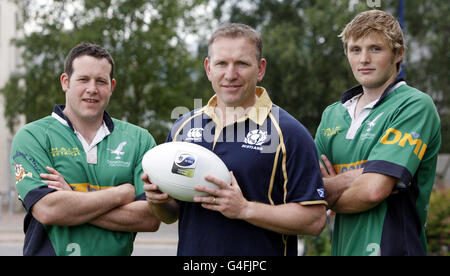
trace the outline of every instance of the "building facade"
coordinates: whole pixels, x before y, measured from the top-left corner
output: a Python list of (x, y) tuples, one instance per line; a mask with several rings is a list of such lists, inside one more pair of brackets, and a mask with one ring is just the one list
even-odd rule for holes
[[(19, 67), (19, 62), (20, 54), (18, 49), (11, 44), (11, 39), (18, 37), (20, 33), (17, 27), (17, 20), (19, 13), (17, 6), (10, 0), (0, 0), (0, 88), (3, 88), (7, 82), (11, 74), (17, 71)], [(10, 209), (12, 209), (16, 200), (15, 186), (12, 174), (9, 165), (9, 157), (13, 135), (9, 130), (4, 115), (4, 104), (5, 106), (3, 95), (0, 95), (0, 210), (5, 204), (9, 203)]]

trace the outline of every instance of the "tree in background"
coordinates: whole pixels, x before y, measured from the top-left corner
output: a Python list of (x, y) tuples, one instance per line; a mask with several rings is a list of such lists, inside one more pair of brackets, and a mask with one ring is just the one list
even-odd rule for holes
[[(357, 84), (349, 67), (338, 35), (349, 21), (359, 12), (370, 9), (376, 1), (356, 0), (283, 0), (218, 0), (214, 14), (216, 19), (221, 22), (229, 21), (247, 23), (262, 32), (264, 46), (264, 55), (268, 61), (267, 72), (262, 85), (267, 88), (274, 102), (287, 110), (302, 122), (314, 135), (321, 118), (321, 114), (325, 107), (339, 100), (345, 90)], [(450, 55), (448, 49), (450, 34), (450, 8), (450, 2), (446, 0), (425, 1), (417, 0), (407, 0), (405, 4), (405, 16), (406, 36), (408, 48), (405, 64), (407, 82), (432, 96), (441, 115), (443, 141), (450, 140), (450, 104), (449, 77)], [(398, 0), (381, 0), (378, 8), (398, 16)], [(444, 142), (440, 152), (450, 152), (450, 144)]]
[(193, 107), (193, 98), (202, 98), (202, 92), (195, 89), (202, 63), (188, 49), (186, 37), (197, 33), (197, 27), (203, 25), (203, 19), (196, 11), (206, 0), (178, 1), (152, 0), (113, 0), (43, 1), (27, 0), (17, 2), (23, 9), (23, 25), (33, 29), (23, 37), (14, 41), (23, 51), (23, 71), (13, 76), (2, 91), (6, 102), (5, 112), (11, 129), (18, 114), (24, 114), (27, 122), (49, 115), (55, 103), (65, 103), (65, 95), (60, 88), (59, 77), (63, 70), (64, 59), (70, 49), (80, 42), (85, 41), (102, 45), (110, 51), (116, 63), (115, 77), (118, 82), (108, 109), (112, 116), (141, 126), (150, 130), (158, 142), (162, 142), (166, 138), (172, 109), (177, 106)]
[[(442, 133), (442, 139), (441, 152), (450, 153), (450, 144), (445, 142), (450, 140), (450, 53), (449, 49), (450, 41), (450, 2), (445, 0), (424, 1), (418, 0), (406, 0), (404, 6), (405, 12), (405, 34), (408, 46), (407, 55), (405, 62), (405, 68), (406, 80), (415, 87), (429, 94), (433, 99), (436, 105), (441, 119)], [(397, 7), (397, 0), (389, 0), (389, 5), (393, 7)]]
[[(150, 130), (159, 143), (163, 141), (173, 120), (170, 113), (178, 106), (184, 106), (185, 112), (193, 107), (194, 99), (202, 99), (203, 106), (213, 93), (204, 73), (203, 62), (207, 48), (207, 41), (200, 34), (199, 29), (209, 36), (214, 29), (210, 26), (226, 22), (242, 22), (254, 27), (262, 33), (264, 44), (264, 55), (268, 61), (267, 73), (262, 84), (270, 93), (273, 101), (295, 116), (314, 134), (324, 108), (339, 99), (344, 91), (356, 84), (346, 60), (338, 34), (356, 13), (371, 8), (366, 0), (202, 0), (176, 1), (154, 0), (80, 0), (67, 2), (62, 0), (45, 1), (29, 0), (17, 1), (24, 9), (25, 24), (34, 24), (33, 31), (15, 42), (23, 49), (23, 72), (13, 76), (2, 91), (5, 96), (5, 114), (11, 127), (18, 114), (25, 114), (27, 123), (49, 114), (53, 104), (64, 102), (64, 95), (60, 88), (58, 79), (63, 67), (64, 56), (77, 42), (86, 41), (100, 44), (110, 50), (117, 64), (116, 76), (118, 84), (108, 110), (114, 117), (132, 122)], [(405, 21), (408, 50), (405, 60), (406, 80), (412, 85), (431, 95), (435, 102), (441, 117), (443, 141), (450, 140), (450, 102), (449, 77), (450, 55), (448, 49), (450, 33), (450, 1), (444, 0), (423, 1), (419, 0), (407, 0), (405, 4)], [(398, 0), (381, 0), (379, 9), (388, 11), (397, 16)], [(187, 33), (199, 41), (197, 54), (188, 50)], [(450, 152), (450, 144), (444, 142), (440, 152)], [(212, 12), (204, 7), (216, 7)]]
[[(301, 121), (314, 134), (320, 121), (322, 112), (326, 106), (339, 99), (340, 94), (346, 89), (354, 84), (347, 66), (341, 42), (337, 35), (344, 25), (352, 16), (348, 9), (348, 0), (334, 1), (331, 6), (329, 0), (299, 0), (287, 1), (269, 0), (247, 1), (238, 0), (234, 1), (227, 1), (221, 0), (217, 6), (215, 16), (221, 21), (230, 21), (246, 23), (258, 29), (262, 35), (264, 46), (264, 56), (268, 62), (266, 74), (262, 84), (268, 91), (274, 103), (282, 107)], [(223, 10), (225, 1), (230, 12)]]

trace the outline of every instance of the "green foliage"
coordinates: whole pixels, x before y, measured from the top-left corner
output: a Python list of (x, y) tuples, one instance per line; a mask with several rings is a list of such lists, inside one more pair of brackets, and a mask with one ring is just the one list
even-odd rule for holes
[[(246, 23), (261, 31), (264, 43), (264, 55), (268, 61), (268, 67), (262, 85), (266, 87), (275, 103), (284, 108), (298, 119), (314, 134), (321, 118), (321, 114), (325, 107), (339, 100), (342, 93), (349, 88), (357, 84), (350, 70), (338, 36), (347, 23), (359, 12), (371, 9), (365, 0), (354, 1), (351, 9), (349, 0), (294, 0), (290, 1), (268, 0), (218, 0), (214, 15), (221, 22), (229, 21)], [(450, 42), (450, 17), (445, 15), (450, 13), (450, 1), (444, 0), (425, 1), (419, 0), (407, 0), (405, 4), (405, 15), (406, 37), (408, 49), (404, 62), (406, 70), (406, 79), (409, 84), (431, 95), (435, 102), (441, 117), (443, 142), (450, 139), (450, 100), (449, 77), (450, 55), (448, 49)], [(383, 0), (379, 8), (398, 16), (398, 0)], [(450, 152), (450, 144), (443, 143), (441, 152)]]
[[(341, 43), (335, 32), (347, 20), (348, 15), (342, 16), (345, 5), (340, 5), (338, 0), (332, 9), (325, 1), (316, 1), (312, 4), (307, 5), (302, 0), (303, 6), (286, 8), (294, 13), (296, 23), (275, 16), (272, 22), (264, 29), (263, 34), (266, 44), (266, 55), (269, 65), (267, 71), (267, 77), (263, 84), (272, 94), (273, 101), (298, 118), (313, 134), (320, 121), (321, 114), (327, 105), (338, 100), (342, 92), (352, 84)], [(323, 24), (323, 22), (334, 22), (329, 24)]]
[(331, 240), (332, 234), (330, 221), (328, 221), (327, 225), (321, 233), (317, 236), (303, 236), (304, 244), (304, 256), (331, 256)]
[(426, 229), (426, 233), (428, 248), (428, 254), (431, 255), (450, 256), (450, 188), (441, 187), (433, 190), (431, 194)]
[[(445, 15), (450, 14), (450, 2), (443, 0), (428, 1), (414, 0), (405, 1), (405, 36), (408, 47), (405, 60), (406, 78), (409, 84), (430, 95), (433, 99), (437, 107), (442, 123), (442, 133), (443, 141), (448, 141), (450, 138), (450, 66), (450, 54), (448, 50), (448, 45), (450, 45), (450, 17)], [(450, 152), (450, 144), (444, 142), (441, 147), (441, 152)], [(396, 8), (398, 0), (388, 0), (385, 5)]]
[(188, 51), (184, 36), (188, 34), (195, 34), (199, 25), (203, 22), (203, 17), (193, 13), (194, 9), (203, 4), (205, 0), (180, 1), (148, 0), (81, 0), (68, 2), (63, 0), (42, 2), (38, 8), (33, 0), (17, 2), (23, 6), (24, 25), (32, 23), (34, 31), (15, 41), (17, 45), (23, 49), (23, 61), (24, 73), (15, 76), (3, 90), (7, 104), (6, 116), (11, 127), (18, 114), (25, 114), (27, 123), (50, 114), (54, 104), (65, 102), (65, 96), (60, 87), (59, 77), (63, 70), (64, 59), (71, 48), (82, 41), (86, 41), (102, 45), (110, 51), (116, 63), (115, 77), (118, 82), (107, 111), (114, 117), (128, 121), (149, 129), (158, 142), (162, 142), (166, 138), (172, 110), (177, 106), (193, 107), (193, 98), (203, 98), (207, 91), (195, 91), (196, 83), (203, 62), (195, 57)]
[(341, 41), (338, 35), (343, 28), (359, 10), (349, 11), (349, 2), (345, 0), (336, 0), (331, 6), (329, 0), (307, 1), (299, 1), (258, 0), (260, 1), (232, 1), (229, 17), (225, 11), (219, 12), (224, 7), (219, 4), (216, 11), (220, 21), (232, 21), (246, 23), (260, 30), (263, 38), (264, 46), (264, 57), (268, 60), (268, 65), (262, 85), (268, 90), (274, 103), (285, 109), (304, 124), (312, 134), (314, 134), (326, 106), (340, 99), (340, 95), (347, 89), (356, 84), (346, 60)]
[[(35, 0), (15, 0), (24, 7), (22, 17), (28, 26), (33, 25), (35, 30), (16, 42), (23, 50), (23, 73), (14, 76), (2, 91), (6, 100), (6, 116), (11, 127), (18, 114), (24, 114), (28, 122), (49, 115), (54, 103), (64, 103), (64, 94), (60, 88), (59, 80), (65, 55), (77, 42), (88, 41), (105, 46), (113, 55), (117, 64), (116, 77), (118, 84), (108, 110), (114, 117), (127, 120), (150, 130), (159, 143), (163, 141), (172, 122), (171, 113), (177, 105), (192, 109), (195, 99), (202, 99), (204, 105), (212, 92), (202, 66), (207, 40), (199, 44), (199, 55), (195, 56), (187, 50), (186, 34), (201, 37), (201, 32), (209, 35), (212, 31), (210, 25), (229, 21), (249, 24), (261, 32), (264, 43), (264, 55), (268, 62), (266, 76), (261, 84), (267, 88), (275, 104), (281, 106), (297, 118), (314, 134), (324, 108), (337, 101), (345, 90), (357, 84), (350, 70), (338, 35), (357, 12), (370, 9), (365, 0), (353, 1), (353, 10), (348, 0), (293, 0), (289, 1), (273, 0), (200, 0), (178, 1), (152, 0), (113, 0), (39, 1), (38, 7)], [(404, 61), (408, 83), (432, 96), (441, 116), (443, 142), (450, 139), (450, 100), (449, 77), (450, 55), (448, 49), (450, 34), (450, 17), (442, 15), (450, 14), (450, 1), (444, 0), (425, 1), (409, 0), (405, 2), (405, 22), (408, 51)], [(384, 0), (380, 8), (397, 16), (398, 0)], [(209, 4), (216, 7), (211, 14), (197, 9)], [(443, 143), (441, 152), (450, 152), (450, 143)]]

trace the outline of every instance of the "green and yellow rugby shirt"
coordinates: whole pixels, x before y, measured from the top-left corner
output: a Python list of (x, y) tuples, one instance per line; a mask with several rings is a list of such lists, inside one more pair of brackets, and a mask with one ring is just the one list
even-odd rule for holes
[(379, 173), (397, 178), (396, 191), (375, 208), (358, 214), (337, 214), (334, 227), (332, 250), (332, 255), (426, 255), (426, 244), (424, 231), (430, 194), (434, 181), (437, 157), (441, 142), (440, 127), (440, 120), (432, 99), (428, 95), (409, 86), (403, 80), (398, 80), (386, 90), (379, 100), (373, 103), (365, 110), (361, 111), (367, 117), (351, 119), (356, 99), (362, 92), (362, 86), (355, 87), (344, 93), (341, 101), (326, 108), (316, 134), (315, 139), (319, 154), (324, 154), (329, 158), (338, 174), (355, 169), (364, 168), (363, 173)]
[(141, 162), (143, 155), (155, 145), (154, 139), (146, 130), (125, 122), (111, 118), (105, 111), (103, 127), (99, 131), (90, 148), (86, 148), (78, 137), (70, 122), (63, 113), (64, 106), (56, 105), (52, 115), (26, 125), (18, 131), (13, 141), (10, 164), (16, 177), (16, 186), (21, 200), (27, 212), (24, 222), (25, 239), (23, 255), (131, 255), (133, 248), (135, 233), (117, 232), (104, 229), (88, 224), (73, 226), (57, 226), (43, 225), (32, 216), (31, 209), (34, 204), (47, 194), (55, 191), (47, 186), (40, 177), (40, 173), (47, 173), (45, 167), (49, 166), (54, 168), (62, 174), (74, 191), (89, 192), (112, 187), (125, 183), (134, 183), (136, 192), (137, 200), (145, 200), (145, 195), (140, 177), (143, 172)]
[[(295, 202), (302, 205), (326, 204), (322, 179), (318, 164), (317, 151), (311, 136), (304, 126), (280, 107), (273, 105), (265, 89), (258, 86), (257, 91), (258, 99), (253, 107), (233, 124), (224, 127), (214, 112), (217, 102), (216, 96), (212, 97), (207, 106), (184, 115), (176, 121), (167, 140), (182, 141), (196, 143), (216, 153), (234, 174), (246, 199), (273, 205)], [(224, 255), (242, 256), (275, 255), (297, 255), (297, 236), (284, 235), (261, 228), (244, 221), (228, 219), (220, 213), (202, 208), (199, 203), (180, 202), (178, 255), (205, 255), (209, 256)]]

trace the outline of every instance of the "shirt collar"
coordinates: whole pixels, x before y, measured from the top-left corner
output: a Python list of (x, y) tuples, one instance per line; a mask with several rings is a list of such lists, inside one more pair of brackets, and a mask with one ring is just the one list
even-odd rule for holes
[[(68, 118), (67, 118), (63, 112), (65, 105), (60, 105), (56, 104), (54, 107), (52, 115), (55, 118), (64, 125), (68, 126), (70, 128), (75, 132), (75, 130), (72, 124)], [(104, 110), (103, 120), (110, 133), (112, 133), (114, 129), (114, 123), (112, 119), (109, 114), (105, 111)]]
[[(237, 120), (237, 122), (242, 122), (248, 119), (250, 119), (259, 125), (263, 125), (272, 107), (272, 102), (265, 88), (257, 86), (255, 91), (257, 98), (255, 104), (246, 111), (245, 115)], [(213, 119), (214, 122), (218, 123), (218, 119), (215, 113), (215, 109), (217, 106), (217, 95), (214, 95), (208, 102), (208, 104), (197, 112), (203, 112)]]
[[(377, 106), (378, 105), (393, 91), (400, 86), (406, 84), (406, 83), (403, 78), (398, 77), (394, 82), (387, 87), (379, 99), (375, 104), (373, 107)], [(358, 85), (348, 90), (342, 95), (341, 99), (341, 103), (343, 104), (358, 95), (364, 92), (363, 91), (362, 85)]]

